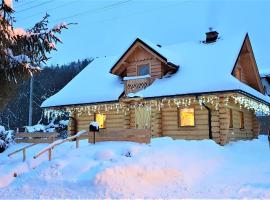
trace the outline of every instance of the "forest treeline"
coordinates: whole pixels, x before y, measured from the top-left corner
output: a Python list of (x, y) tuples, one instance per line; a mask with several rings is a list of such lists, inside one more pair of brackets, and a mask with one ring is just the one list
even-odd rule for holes
[[(42, 115), (42, 110), (40, 106), (43, 101), (56, 93), (61, 89), (73, 78), (93, 60), (88, 58), (81, 60), (75, 61), (68, 64), (52, 66), (48, 67), (44, 67), (42, 71), (34, 74), (33, 83), (33, 96), (32, 94), (33, 102), (33, 124), (35, 124), (41, 119)], [(19, 90), (17, 94), (8, 104), (2, 112), (0, 112), (0, 124), (6, 127), (6, 129), (14, 129), (28, 125), (29, 101), (29, 94), (30, 80), (26, 80), (19, 83)]]

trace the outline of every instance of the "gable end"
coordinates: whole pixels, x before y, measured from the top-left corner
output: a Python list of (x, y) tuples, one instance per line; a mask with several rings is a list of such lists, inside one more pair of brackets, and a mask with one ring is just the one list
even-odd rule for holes
[[(161, 54), (139, 38), (137, 38), (124, 53), (117, 61), (110, 70), (110, 73), (121, 76), (127, 75), (127, 69), (123, 66), (128, 64), (126, 61), (136, 51), (138, 47), (145, 51), (145, 54), (152, 55), (152, 60), (153, 58), (157, 60), (161, 63), (160, 66), (162, 66), (161, 72), (162, 71), (177, 71), (178, 67), (178, 66), (172, 63), (167, 61), (167, 58), (162, 55)], [(162, 68), (167, 68), (167, 70), (165, 70)]]
[(260, 92), (264, 94), (264, 90), (260, 77), (257, 65), (254, 54), (248, 34), (246, 34), (245, 38), (242, 45), (233, 69), (231, 73), (234, 77), (235, 77), (240, 81)]

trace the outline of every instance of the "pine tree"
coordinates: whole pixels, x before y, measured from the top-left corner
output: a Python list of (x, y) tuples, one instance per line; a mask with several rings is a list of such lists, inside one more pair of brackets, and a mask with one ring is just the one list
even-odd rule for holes
[(12, 0), (2, 0), (0, 7), (0, 109), (3, 109), (6, 104), (15, 93), (18, 86), (18, 82), (27, 78), (33, 74), (31, 73), (40, 71), (40, 66), (48, 61), (48, 55), (54, 50), (56, 50), (56, 43), (62, 43), (61, 39), (57, 36), (63, 29), (67, 29), (69, 24), (63, 23), (57, 25), (52, 28), (48, 28), (49, 21), (48, 20), (50, 15), (46, 14), (41, 21), (37, 22), (33, 27), (27, 30), (20, 28), (15, 28), (13, 25), (16, 19), (13, 17), (14, 11), (12, 7)]

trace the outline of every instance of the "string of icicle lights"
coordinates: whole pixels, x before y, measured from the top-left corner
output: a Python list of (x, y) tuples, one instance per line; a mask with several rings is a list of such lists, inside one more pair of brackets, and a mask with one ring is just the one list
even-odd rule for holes
[(45, 109), (44, 114), (46, 118), (53, 118), (60, 117), (66, 114), (70, 114), (74, 112), (79, 116), (85, 114), (89, 115), (93, 115), (94, 113), (109, 112), (113, 111), (118, 113), (123, 112), (126, 116), (131, 109), (135, 109), (145, 108), (150, 111), (153, 109), (160, 111), (163, 107), (167, 105), (169, 107), (173, 106), (180, 107), (188, 107), (192, 104), (198, 103), (202, 109), (204, 108), (203, 104), (208, 105), (210, 104), (215, 110), (219, 109), (221, 103), (224, 102), (225, 107), (232, 101), (239, 106), (240, 109), (244, 108), (253, 111), (257, 114), (266, 115), (270, 115), (270, 107), (262, 103), (256, 101), (250, 98), (240, 95), (231, 95), (221, 99), (219, 96), (212, 95), (210, 96), (191, 97), (171, 98), (165, 98), (158, 100), (142, 100), (138, 102), (134, 102), (131, 104), (123, 102), (115, 103), (102, 104), (92, 105), (77, 105), (79, 106), (66, 107), (62, 110), (52, 109)]

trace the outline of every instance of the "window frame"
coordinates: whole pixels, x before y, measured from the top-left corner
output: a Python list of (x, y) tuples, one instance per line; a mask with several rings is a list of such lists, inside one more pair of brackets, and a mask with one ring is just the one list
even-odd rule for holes
[(94, 113), (94, 120), (96, 123), (96, 115), (99, 115), (97, 114), (101, 115), (105, 115), (104, 127), (102, 128), (99, 127), (99, 129), (106, 129), (107, 127), (107, 122), (106, 124), (107, 118), (107, 114), (105, 113)]
[(239, 117), (240, 115), (239, 119), (240, 118), (239, 122), (239, 126), (240, 130), (246, 129), (245, 128), (245, 123), (244, 116), (244, 112), (243, 111), (239, 111)]
[[(177, 113), (178, 127), (181, 128), (192, 128), (196, 127), (196, 114), (195, 107), (189, 106), (191, 107), (178, 107), (177, 109)], [(190, 125), (182, 126), (181, 123), (181, 110), (183, 109), (193, 109), (194, 117), (194, 125)]]
[(139, 72), (140, 72), (139, 69), (141, 67), (145, 67), (146, 65), (149, 69), (149, 74), (147, 75), (151, 75), (151, 68), (150, 63), (145, 63), (147, 64), (143, 64), (137, 65), (136, 69), (137, 71), (137, 76), (145, 76), (148, 74), (144, 75), (140, 75)]

